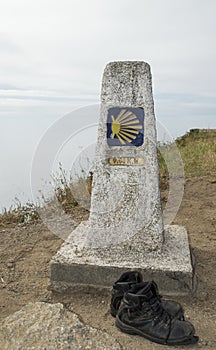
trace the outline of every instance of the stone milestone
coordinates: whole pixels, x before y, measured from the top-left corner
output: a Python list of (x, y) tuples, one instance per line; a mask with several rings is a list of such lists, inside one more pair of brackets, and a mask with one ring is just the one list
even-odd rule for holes
[(110, 287), (119, 274), (128, 269), (139, 269), (146, 278), (155, 279), (162, 291), (168, 294), (182, 294), (187, 293), (193, 289), (193, 270), (186, 228), (172, 225), (164, 227), (159, 188), (159, 174), (157, 156), (157, 142), (150, 66), (144, 62), (110, 62), (106, 67), (103, 76), (101, 96), (101, 109), (95, 158), (90, 215), (89, 220), (80, 224), (71, 234), (51, 262), (51, 270), (50, 289), (61, 291), (68, 290), (75, 285), (90, 285), (104, 287)]
[(150, 68), (148, 64), (141, 62), (118, 62), (107, 65), (103, 77), (101, 99), (101, 111), (94, 169), (92, 201), (88, 226), (88, 241), (92, 247), (120, 244), (131, 238), (132, 249), (140, 252), (157, 250), (161, 248), (163, 241), (163, 227), (159, 187), (155, 123), (152, 93)]

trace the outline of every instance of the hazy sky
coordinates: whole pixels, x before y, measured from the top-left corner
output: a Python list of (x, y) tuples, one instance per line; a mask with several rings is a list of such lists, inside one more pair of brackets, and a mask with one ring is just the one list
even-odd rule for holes
[(5, 117), (14, 111), (40, 109), (42, 114), (57, 110), (57, 117), (75, 105), (84, 105), (97, 102), (99, 97), (102, 73), (107, 62), (115, 60), (144, 60), (151, 64), (157, 117), (168, 117), (178, 126), (180, 117), (187, 127), (187, 118), (193, 118), (199, 122), (201, 118), (209, 118), (206, 127), (214, 121), (216, 102), (216, 47), (215, 43), (216, 25), (215, 17), (216, 5), (215, 0), (126, 0), (72, 0), (50, 1), (8, 0), (1, 3), (0, 20), (0, 84), (1, 116)]
[[(58, 118), (77, 107), (98, 103), (103, 69), (108, 62), (118, 60), (142, 60), (151, 64), (156, 116), (171, 133), (175, 137), (194, 127), (216, 128), (216, 47), (215, 43), (216, 25), (216, 0), (76, 0), (42, 0), (33, 1), (27, 0), (9, 0), (1, 2), (0, 19), (0, 114), (1, 149), (0, 160), (2, 165), (0, 179), (4, 199), (8, 188), (22, 188), (24, 181), (26, 184), (31, 160), (36, 146), (45, 130)], [(16, 171), (16, 182), (10, 173)]]

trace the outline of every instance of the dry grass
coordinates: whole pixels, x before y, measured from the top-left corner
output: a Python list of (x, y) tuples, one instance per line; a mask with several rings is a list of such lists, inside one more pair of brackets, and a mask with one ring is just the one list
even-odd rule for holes
[[(192, 129), (186, 134), (175, 141), (183, 161), (185, 177), (204, 176), (209, 175), (216, 178), (216, 130), (206, 129), (208, 130), (196, 129)], [(169, 179), (169, 176), (166, 164), (163, 157), (159, 151), (158, 157), (159, 161), (160, 173), (161, 178)], [(172, 164), (171, 165), (174, 169), (176, 166), (176, 172), (177, 174), (179, 165), (176, 159), (171, 159)], [(164, 148), (168, 151), (173, 145), (164, 145), (158, 149)]]
[(2, 213), (0, 216), (0, 228), (3, 228), (9, 225), (15, 225), (19, 224), (21, 225), (32, 224), (41, 220), (40, 219), (38, 212), (38, 206), (34, 204), (29, 202), (24, 205), (23, 205), (18, 201), (17, 200), (15, 206), (8, 209), (3, 209)]
[[(176, 144), (183, 160), (184, 166), (185, 177), (201, 176), (210, 175), (214, 183), (216, 180), (216, 130), (206, 130), (192, 129), (186, 134), (176, 140)], [(52, 207), (52, 200), (54, 203), (54, 197), (59, 202), (66, 213), (70, 214), (74, 211), (76, 206), (76, 212), (79, 208), (77, 198), (79, 198), (79, 203), (86, 205), (85, 201), (89, 202), (89, 193), (91, 190), (91, 179), (82, 177), (73, 185), (66, 175), (65, 171), (60, 164), (60, 170), (57, 176), (53, 177), (53, 197), (48, 204)], [(28, 203), (22, 206), (17, 199), (17, 204), (8, 210), (5, 209), (0, 216), (0, 227), (4, 227), (10, 224), (14, 225), (19, 224), (31, 224), (40, 220), (39, 216), (37, 212), (38, 207), (32, 203)], [(166, 162), (163, 157), (164, 152), (168, 151), (169, 157), (169, 166), (173, 170), (171, 175), (178, 176), (180, 165), (179, 161), (176, 156), (175, 149), (172, 153), (172, 144), (159, 146), (158, 154), (160, 174), (160, 184), (161, 190), (167, 189), (169, 184), (169, 175)], [(83, 193), (85, 194), (83, 199)]]
[(176, 140), (178, 146), (184, 163), (186, 177), (210, 175), (216, 177), (216, 130), (205, 130), (193, 129), (187, 134), (180, 138)]

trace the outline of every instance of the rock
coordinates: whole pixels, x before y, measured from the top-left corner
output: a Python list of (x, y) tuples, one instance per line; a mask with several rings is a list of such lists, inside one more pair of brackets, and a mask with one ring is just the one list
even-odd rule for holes
[(83, 324), (77, 315), (69, 311), (60, 303), (54, 304), (50, 304), (42, 302), (38, 302), (36, 303), (31, 303), (25, 306), (19, 311), (5, 318), (0, 324), (0, 349), (9, 350), (34, 350), (38, 349), (43, 350), (92, 350), (90, 349), (99, 350), (109, 349), (116, 350), (120, 350), (121, 348), (120, 344), (111, 336), (107, 333)]

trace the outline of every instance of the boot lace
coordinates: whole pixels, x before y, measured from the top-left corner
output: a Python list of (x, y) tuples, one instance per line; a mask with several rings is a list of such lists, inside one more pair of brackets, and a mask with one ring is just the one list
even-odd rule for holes
[(160, 299), (157, 295), (151, 299), (150, 302), (150, 308), (152, 312), (153, 316), (153, 323), (156, 324), (160, 324), (158, 323), (164, 324), (167, 328), (170, 324), (171, 320), (171, 318), (167, 311), (162, 307)]

